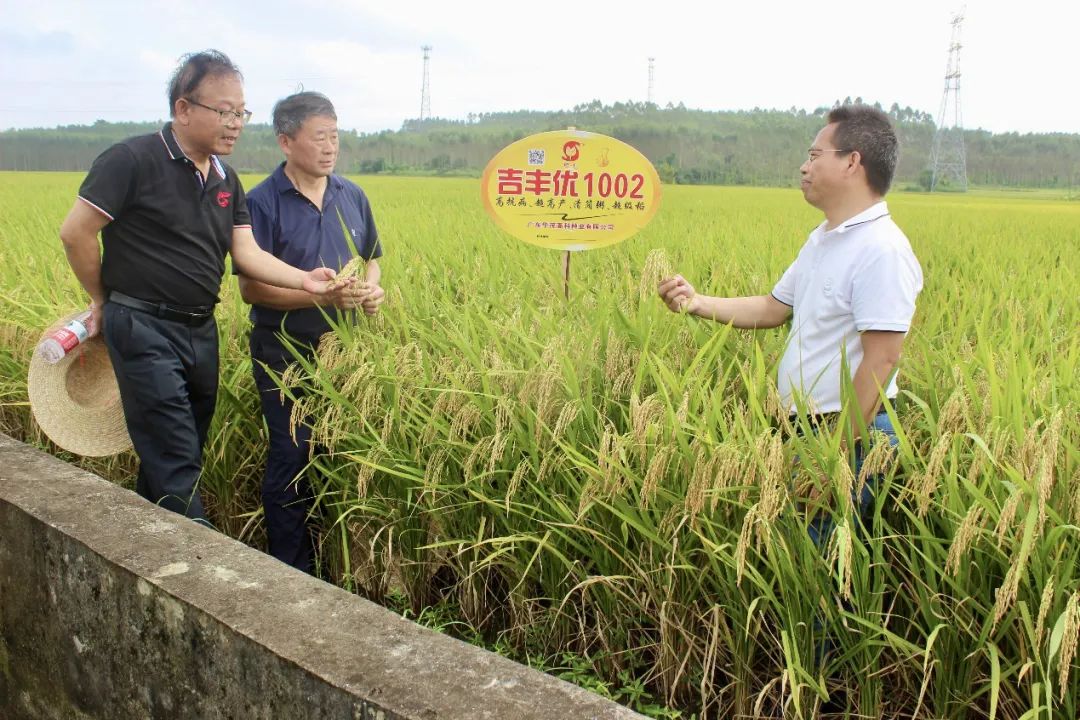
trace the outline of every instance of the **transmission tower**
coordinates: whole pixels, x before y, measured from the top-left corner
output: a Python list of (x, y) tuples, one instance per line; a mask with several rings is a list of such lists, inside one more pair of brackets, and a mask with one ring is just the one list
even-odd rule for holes
[(651, 106), (654, 102), (654, 73), (655, 57), (648, 57), (648, 80), (647, 103)]
[(962, 9), (951, 21), (952, 29), (945, 76), (945, 82), (932, 149), (931, 161), (932, 169), (930, 191), (935, 191), (939, 185), (955, 190), (966, 191), (968, 186), (960, 95), (960, 65), (961, 33), (964, 17)]
[(422, 99), (421, 97), (420, 121), (429, 120), (431, 116), (430, 97), (430, 77), (429, 73), (430, 57), (432, 46), (428, 45), (422, 46), (423, 58)]

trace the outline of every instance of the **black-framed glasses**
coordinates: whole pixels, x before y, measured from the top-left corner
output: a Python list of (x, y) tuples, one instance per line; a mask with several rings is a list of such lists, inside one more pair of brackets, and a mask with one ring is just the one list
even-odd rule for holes
[(249, 122), (253, 114), (250, 110), (235, 111), (233, 110), (223, 110), (212, 107), (196, 101), (190, 98), (184, 98), (190, 103), (199, 107), (218, 113), (222, 124), (227, 125), (233, 121), (242, 120), (245, 124)]
[(851, 153), (855, 151), (851, 149), (830, 149), (810, 148), (807, 153), (808, 161), (812, 163), (821, 157), (825, 153)]

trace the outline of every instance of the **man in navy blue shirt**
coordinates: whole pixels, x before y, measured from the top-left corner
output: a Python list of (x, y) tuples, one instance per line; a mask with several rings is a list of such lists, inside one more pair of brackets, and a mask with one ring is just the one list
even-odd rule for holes
[[(302, 92), (278, 101), (273, 111), (273, 125), (286, 161), (246, 196), (254, 234), (258, 246), (300, 270), (324, 266), (341, 269), (353, 256), (354, 248), (367, 263), (363, 281), (323, 295), (277, 288), (240, 273), (239, 286), (244, 300), (252, 305), (251, 318), (254, 325), (250, 340), (253, 371), (269, 433), (269, 450), (262, 491), (270, 554), (309, 574), (313, 568), (313, 542), (307, 519), (311, 504), (310, 487), (300, 476), (308, 462), (311, 431), (306, 425), (290, 428), (292, 402), (283, 396), (266, 368), (280, 375), (293, 359), (282, 339), (284, 335), (308, 357), (313, 356), (320, 337), (331, 329), (327, 318), (358, 311), (374, 316), (385, 296), (379, 284), (381, 248), (368, 200), (359, 186), (333, 173), (339, 149), (336, 113), (330, 100), (318, 93)], [(344, 235), (343, 226), (351, 236), (351, 244)]]

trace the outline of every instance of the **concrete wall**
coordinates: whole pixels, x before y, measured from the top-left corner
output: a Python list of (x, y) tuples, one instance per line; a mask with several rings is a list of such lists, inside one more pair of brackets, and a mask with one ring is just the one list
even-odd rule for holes
[(0, 434), (0, 718), (6, 719), (253, 718), (384, 720), (629, 718), (640, 716), (578, 688), (404, 620), (382, 608), (294, 570), (231, 539), (147, 503), (134, 494)]

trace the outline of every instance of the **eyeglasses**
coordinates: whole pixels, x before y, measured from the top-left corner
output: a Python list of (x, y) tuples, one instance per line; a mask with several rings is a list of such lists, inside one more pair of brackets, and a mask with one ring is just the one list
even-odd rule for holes
[(253, 114), (250, 110), (235, 111), (231, 110), (222, 110), (201, 103), (189, 98), (184, 98), (190, 103), (194, 105), (214, 112), (218, 114), (223, 125), (227, 125), (234, 121), (241, 120), (246, 124), (250, 121)]
[(812, 163), (821, 157), (824, 153), (828, 153), (832, 152), (837, 153), (851, 153), (855, 150), (847, 149), (826, 149), (812, 148), (807, 151), (808, 163)]

